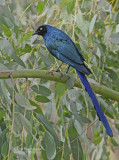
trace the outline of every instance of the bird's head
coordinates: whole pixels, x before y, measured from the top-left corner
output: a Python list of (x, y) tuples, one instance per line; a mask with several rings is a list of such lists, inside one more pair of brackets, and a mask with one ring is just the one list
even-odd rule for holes
[(43, 26), (39, 26), (38, 29), (31, 35), (39, 35), (43, 36), (47, 33), (47, 29), (46, 25), (41, 25)]

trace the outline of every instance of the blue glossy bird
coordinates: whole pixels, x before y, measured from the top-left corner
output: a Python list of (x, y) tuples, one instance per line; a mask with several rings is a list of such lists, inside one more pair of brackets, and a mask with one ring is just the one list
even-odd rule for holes
[[(81, 80), (92, 101), (96, 111), (99, 118), (99, 120), (101, 120), (107, 132), (110, 137), (113, 137), (113, 134), (108, 122), (102, 110), (90, 85), (85, 75), (88, 75), (92, 72), (88, 68), (84, 63), (85, 60), (81, 52), (74, 42), (73, 42), (69, 36), (62, 31), (56, 28), (49, 25), (43, 25), (39, 27), (38, 28), (33, 35), (41, 35), (44, 39), (45, 44), (50, 53), (55, 57), (65, 63), (66, 63), (76, 69), (77, 73)], [(61, 65), (57, 68), (59, 69)], [(69, 70), (69, 67), (68, 68)], [(67, 71), (68, 73), (68, 70)]]

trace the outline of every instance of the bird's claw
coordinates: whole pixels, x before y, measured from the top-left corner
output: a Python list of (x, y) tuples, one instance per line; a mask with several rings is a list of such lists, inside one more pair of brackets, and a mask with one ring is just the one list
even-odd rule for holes
[(67, 76), (69, 79), (70, 77), (67, 72), (63, 73), (58, 70), (56, 70), (54, 71), (59, 73), (63, 76)]
[(56, 69), (55, 72), (60, 72), (60, 70), (58, 69)]
[(63, 75), (66, 75), (69, 79), (70, 77), (66, 71)]

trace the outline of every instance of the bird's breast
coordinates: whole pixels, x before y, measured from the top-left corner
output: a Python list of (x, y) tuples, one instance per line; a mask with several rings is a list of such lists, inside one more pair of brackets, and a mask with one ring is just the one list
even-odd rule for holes
[(55, 49), (54, 41), (52, 40), (46, 40), (45, 44), (46, 42), (46, 47), (51, 50), (51, 49)]

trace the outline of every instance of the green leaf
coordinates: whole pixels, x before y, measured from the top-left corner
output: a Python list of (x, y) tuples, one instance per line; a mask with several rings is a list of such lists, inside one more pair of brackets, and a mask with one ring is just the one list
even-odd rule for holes
[(70, 89), (73, 88), (75, 79), (72, 77), (70, 77), (66, 82), (66, 89)]
[(19, 149), (15, 149), (13, 152), (14, 154), (25, 159), (26, 157), (27, 159), (27, 154), (23, 151), (22, 151)]
[(114, 138), (110, 138), (110, 142), (114, 145), (112, 146), (119, 147), (119, 145), (115, 139)]
[(45, 134), (44, 141), (46, 149), (46, 152), (48, 159), (54, 159), (56, 155), (56, 145), (53, 137), (46, 129)]
[(18, 132), (17, 133), (22, 131), (23, 127), (19, 114), (20, 113), (16, 114), (15, 114), (14, 127), (14, 131)]
[(75, 102), (70, 102), (70, 106), (73, 116), (74, 114), (75, 119), (79, 121), (79, 123), (83, 125), (83, 123), (90, 123), (91, 122), (88, 118), (84, 117), (80, 114), (78, 112), (77, 107)]
[(62, 158), (62, 153), (63, 151), (59, 148), (58, 150), (57, 148), (57, 152), (55, 157), (54, 160), (61, 160)]
[[(109, 108), (109, 105), (104, 101), (105, 100), (100, 97), (98, 97), (98, 100), (101, 105), (102, 109), (103, 109), (106, 115), (113, 119), (114, 119), (114, 114), (113, 116), (114, 112), (110, 106)], [(103, 108), (104, 106), (105, 110)], [(105, 111), (106, 111), (107, 112), (105, 112)]]
[(74, 89), (70, 89), (72, 90), (69, 90), (68, 95), (69, 99), (70, 99), (75, 102), (79, 102), (80, 104), (80, 99), (82, 95), (81, 91), (78, 89), (79, 90)]
[(28, 134), (29, 132), (31, 135), (32, 131), (32, 128), (30, 124), (29, 120), (20, 113), (16, 112), (18, 113), (15, 113), (15, 117), (14, 128), (16, 131), (21, 131), (22, 129), (22, 127), (24, 127)]
[(70, 103), (70, 107), (73, 115), (74, 115), (75, 119), (77, 119), (81, 124), (82, 122), (82, 120), (78, 113), (76, 105), (76, 103), (71, 101)]
[(119, 12), (117, 12), (116, 20), (119, 24)]
[(34, 112), (39, 113), (42, 115), (43, 115), (42, 108), (41, 110), (40, 105), (30, 99), (29, 100), (30, 104), (33, 106), (37, 107), (34, 111)]
[[(8, 95), (6, 93), (5, 87), (4, 80), (0, 80), (0, 95), (2, 98), (2, 102), (7, 106), (9, 103)], [(0, 66), (1, 66), (1, 65), (0, 64)]]
[(50, 66), (55, 63), (54, 57), (50, 54), (45, 51), (47, 50), (44, 50), (41, 46), (40, 51), (40, 55), (43, 62), (46, 66)]
[(17, 103), (22, 106), (27, 105), (27, 100), (22, 94), (18, 93), (16, 93), (15, 98)]
[(5, 85), (9, 93), (12, 95), (13, 93), (12, 83), (10, 79), (5, 79), (7, 80), (4, 80)]
[(111, 42), (114, 44), (119, 44), (119, 32), (117, 33), (115, 33), (111, 35)]
[(55, 82), (55, 95), (57, 98), (57, 95), (60, 99), (61, 95), (62, 97), (65, 92), (65, 84), (57, 82), (56, 84)]
[(80, 114), (79, 115), (79, 116), (81, 119), (83, 123), (91, 123), (91, 121), (87, 118), (83, 116)]
[(37, 13), (40, 14), (43, 12), (46, 2), (39, 2), (36, 9), (37, 9)]
[(0, 109), (0, 120), (4, 117), (6, 112)]
[(85, 36), (86, 37), (87, 37), (89, 29), (89, 21), (85, 20), (80, 9), (78, 11), (77, 18), (76, 22), (78, 27)]
[(13, 52), (11, 56), (11, 58), (12, 58), (19, 64), (25, 68), (25, 65), (23, 61), (19, 58), (15, 52)]
[(83, 151), (80, 140), (79, 141), (78, 135), (76, 130), (72, 124), (71, 122), (68, 129), (68, 133), (70, 141), (71, 149), (73, 157), (73, 159), (78, 160), (83, 160)]
[(32, 90), (38, 94), (40, 94), (44, 96), (49, 96), (51, 93), (51, 91), (47, 88), (44, 86), (39, 85), (39, 86), (34, 85), (34, 86), (31, 87)]
[(70, 118), (71, 118), (72, 114), (69, 112), (63, 111), (63, 116)]
[(119, 79), (117, 74), (113, 69), (109, 68), (105, 68), (105, 70), (109, 73), (109, 77), (112, 79), (113, 83), (114, 84), (115, 84), (116, 89), (118, 89), (119, 91), (119, 85), (118, 87), (119, 81)]
[(94, 144), (97, 145), (102, 141), (102, 137), (97, 136), (99, 137), (94, 137)]
[(12, 14), (8, 8), (7, 5), (0, 5), (0, 22), (7, 26), (7, 27), (12, 28), (13, 28), (13, 27), (15, 24), (15, 20)]
[(116, 127), (119, 132), (119, 124), (115, 124)]
[(84, 131), (83, 130), (82, 126), (80, 124), (76, 119), (74, 122), (74, 125), (77, 131), (81, 138), (85, 141), (89, 148), (90, 144), (89, 146), (89, 141)]
[(12, 34), (11, 30), (9, 30), (11, 29), (4, 25), (1, 25), (1, 27), (4, 33), (7, 37), (10, 37)]
[(65, 160), (69, 160), (70, 158), (70, 150), (69, 146), (68, 141), (69, 140), (65, 139), (64, 148), (64, 158)]
[(4, 38), (0, 43), (0, 49), (3, 50), (7, 57), (8, 55), (9, 57), (14, 59), (17, 63), (24, 67), (25, 67), (25, 65), (23, 61), (18, 57), (15, 50), (12, 45), (8, 40)]
[(97, 16), (97, 14), (95, 14), (92, 19), (90, 25), (89, 30), (89, 32), (90, 34), (93, 30)]
[(31, 143), (33, 139), (33, 136), (30, 134), (28, 134), (26, 138), (26, 147), (29, 148), (30, 148)]
[(47, 97), (43, 96), (39, 96), (39, 95), (35, 97), (35, 100), (39, 102), (46, 103), (50, 102), (50, 101)]
[(20, 43), (24, 41), (28, 41), (31, 37), (34, 32), (35, 31), (29, 31), (23, 35), (20, 41)]
[(23, 107), (28, 110), (33, 110), (37, 108), (35, 106), (31, 106), (28, 101), (24, 96), (19, 93), (16, 93), (15, 97), (17, 104), (18, 104), (22, 107)]
[(67, 6), (67, 10), (68, 14), (71, 14), (73, 11), (75, 3), (75, 1), (72, 1), (68, 3)]
[(1, 153), (3, 157), (7, 155), (9, 147), (9, 145), (7, 141), (5, 141), (3, 145), (2, 144)]
[(62, 8), (66, 2), (69, 2), (69, 0), (62, 0), (62, 2), (60, 4), (60, 8)]
[(60, 146), (60, 143), (58, 138), (52, 126), (45, 117), (39, 114), (36, 114), (36, 116), (39, 122), (41, 122), (48, 132), (50, 132), (50, 133), (53, 137), (57, 145)]
[(47, 160), (48, 160), (46, 153), (46, 151), (44, 150), (42, 150), (42, 159)]
[(66, 117), (71, 118), (72, 114), (67, 108), (65, 105), (61, 107), (63, 107), (63, 113), (62, 114)]
[(27, 43), (22, 51), (23, 52), (25, 52), (26, 53), (31, 51), (32, 49), (33, 48), (29, 45)]

